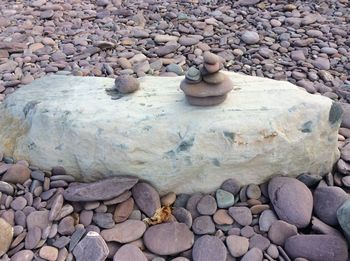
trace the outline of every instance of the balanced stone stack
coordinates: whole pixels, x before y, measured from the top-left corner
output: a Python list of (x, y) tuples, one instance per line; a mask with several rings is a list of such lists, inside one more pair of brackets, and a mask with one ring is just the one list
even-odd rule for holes
[(231, 80), (224, 73), (220, 72), (221, 63), (218, 56), (207, 51), (204, 55), (204, 64), (198, 69), (194, 67), (189, 68), (186, 74), (185, 79), (181, 82), (180, 87), (184, 92), (186, 96), (188, 103), (192, 105), (201, 106), (210, 106), (217, 105), (221, 103), (226, 99), (227, 95), (233, 88), (233, 84)]

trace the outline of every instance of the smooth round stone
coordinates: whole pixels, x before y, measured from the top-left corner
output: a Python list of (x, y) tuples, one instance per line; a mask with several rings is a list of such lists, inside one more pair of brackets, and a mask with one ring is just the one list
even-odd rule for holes
[(322, 178), (322, 176), (318, 175), (302, 174), (298, 176), (297, 179), (303, 183), (308, 187), (313, 187), (319, 183)]
[(270, 243), (269, 239), (259, 234), (254, 234), (249, 240), (249, 249), (254, 248), (258, 248), (264, 251), (269, 247)]
[(252, 184), (248, 185), (246, 192), (246, 196), (250, 199), (259, 199), (261, 195), (261, 191), (259, 186), (255, 184)]
[(231, 235), (226, 238), (226, 244), (230, 253), (233, 257), (240, 257), (247, 253), (249, 246), (249, 241), (247, 238), (239, 236)]
[(245, 31), (241, 36), (241, 40), (247, 44), (255, 44), (259, 42), (259, 34), (253, 31)]
[(38, 244), (41, 238), (41, 229), (38, 227), (34, 227), (30, 229), (29, 229), (25, 239), (25, 248), (28, 249), (34, 249)]
[(260, 231), (266, 232), (269, 231), (270, 228), (272, 224), (278, 220), (278, 219), (274, 211), (268, 209), (262, 212), (259, 218), (259, 227)]
[(218, 56), (210, 52), (205, 52), (203, 56), (203, 59), (204, 63), (210, 64), (212, 65), (218, 63), (220, 60)]
[(172, 72), (178, 75), (183, 75), (184, 73), (184, 72), (181, 66), (177, 64), (172, 63), (172, 64), (167, 65), (166, 67), (166, 71), (168, 72)]
[(311, 218), (312, 211), (313, 207), (313, 198), (311, 192), (305, 184), (296, 179), (287, 177), (276, 177), (271, 179), (268, 186), (268, 191), (271, 202), (279, 218), (289, 223), (294, 225), (299, 228), (303, 228), (309, 225)]
[(50, 210), (49, 215), (49, 221), (54, 221), (56, 217), (57, 217), (63, 206), (64, 200), (63, 196), (64, 195), (60, 194), (55, 197)]
[(235, 201), (234, 195), (231, 193), (222, 189), (217, 189), (216, 193), (216, 197), (217, 205), (219, 208), (227, 208), (232, 207)]
[[(76, 246), (73, 251), (74, 256), (76, 261), (102, 261), (106, 260), (107, 257), (109, 252), (107, 245), (103, 239), (98, 233), (91, 231), (87, 233), (87, 234)], [(70, 260), (73, 260), (73, 256), (72, 259)]]
[(125, 94), (134, 92), (139, 89), (140, 84), (137, 79), (131, 76), (127, 75), (122, 75), (115, 79), (115, 87), (120, 93), (124, 93)]
[(10, 205), (12, 209), (17, 210), (22, 210), (27, 204), (27, 200), (23, 197), (18, 197), (12, 201)]
[(139, 182), (141, 183), (136, 184), (132, 189), (132, 194), (136, 204), (140, 210), (144, 213), (149, 217), (152, 217), (156, 211), (158, 209), (161, 207), (160, 198), (158, 193), (152, 186), (147, 183)]
[(194, 237), (193, 233), (189, 230), (188, 226), (181, 223), (173, 222), (171, 223), (165, 223), (153, 226), (148, 228), (143, 237), (144, 243), (148, 250), (158, 255), (173, 255), (187, 250), (191, 248), (194, 242)]
[(194, 233), (198, 235), (209, 234), (215, 233), (215, 225), (213, 222), (212, 218), (209, 216), (199, 216), (193, 220), (192, 229)]
[(188, 79), (189, 83), (197, 83), (201, 81), (202, 79), (202, 77), (200, 71), (196, 68), (192, 66), (192, 67), (189, 68), (185, 75), (187, 81)]
[(50, 246), (44, 246), (40, 249), (39, 254), (39, 256), (44, 259), (47, 260), (52, 261), (56, 261), (58, 256), (58, 249), (54, 247)]
[(279, 252), (277, 247), (276, 246), (276, 245), (271, 244), (266, 251), (268, 255), (274, 259), (277, 259), (279, 255)]
[(93, 220), (95, 224), (99, 226), (100, 228), (104, 228), (108, 229), (114, 227), (115, 224), (113, 218), (113, 214), (109, 213), (95, 213), (93, 216)]
[(317, 188), (314, 192), (313, 196), (314, 202), (314, 211), (316, 216), (321, 220), (327, 224), (334, 226), (338, 224), (337, 216), (336, 214), (337, 210), (349, 197), (347, 193), (342, 189), (338, 187), (325, 187), (321, 188)]
[(253, 215), (261, 214), (264, 211), (270, 209), (270, 206), (266, 204), (259, 204), (252, 206), (250, 209)]
[(15, 164), (11, 166), (2, 177), (2, 181), (9, 182), (7, 183), (18, 184), (16, 183), (22, 184), (27, 180), (31, 177), (30, 176), (31, 172), (29, 168), (21, 164)]
[(348, 199), (339, 207), (336, 214), (337, 214), (337, 218), (340, 225), (340, 226), (344, 232), (345, 235), (349, 243), (350, 241), (350, 203), (350, 199)]
[(241, 186), (239, 182), (235, 179), (229, 179), (225, 181), (224, 181), (221, 186), (220, 188), (223, 190), (227, 191), (233, 194), (234, 195), (238, 194), (240, 190)]
[(197, 209), (200, 214), (203, 215), (212, 215), (216, 212), (217, 208), (217, 204), (215, 198), (210, 195), (204, 195), (199, 201), (197, 205)]
[(32, 261), (33, 257), (34, 257), (34, 253), (30, 250), (22, 250), (18, 252), (11, 257), (11, 261)]
[(137, 220), (127, 220), (123, 222), (116, 224), (113, 228), (104, 230), (101, 231), (101, 235), (105, 241), (109, 242), (112, 241), (122, 243), (128, 243), (138, 239), (141, 238), (146, 230), (146, 226), (144, 222)]
[(190, 195), (185, 193), (179, 193), (181, 194), (177, 194), (176, 199), (174, 203), (173, 207), (184, 207), (185, 209), (188, 200), (190, 197)]
[(252, 248), (242, 257), (241, 261), (262, 261), (263, 259), (263, 254), (261, 250), (262, 249), (256, 248)]
[(186, 204), (186, 209), (190, 212), (193, 219), (199, 216), (201, 216), (200, 215), (197, 209), (197, 205), (200, 200), (203, 196), (203, 194), (201, 193), (194, 193), (188, 200)]
[(229, 209), (229, 213), (236, 222), (242, 226), (247, 226), (251, 224), (252, 222), (252, 215), (248, 207), (232, 207), (230, 208)]
[(272, 224), (268, 232), (268, 237), (271, 241), (272, 242), (277, 245), (283, 246), (286, 240), (287, 239), (292, 236), (297, 235), (298, 231), (296, 226), (287, 223), (287, 222), (280, 220), (278, 220)]
[(125, 201), (117, 205), (114, 212), (113, 218), (116, 223), (119, 223), (124, 221), (128, 219), (132, 212), (134, 207), (134, 202), (133, 198), (130, 198)]
[(220, 209), (213, 215), (213, 219), (216, 224), (221, 225), (229, 225), (233, 224), (234, 221), (232, 217), (229, 215), (227, 210), (225, 209)]
[(209, 84), (213, 84), (214, 85), (222, 83), (225, 79), (225, 74), (221, 72), (218, 72), (214, 73), (203, 76), (203, 81), (204, 81)]
[(256, 234), (253, 227), (249, 226), (247, 226), (243, 227), (240, 231), (240, 233), (243, 237), (250, 238), (254, 235)]
[(72, 216), (68, 216), (64, 218), (60, 221), (60, 222), (58, 226), (58, 233), (62, 235), (72, 235), (75, 229), (74, 224), (74, 218)]
[(130, 244), (126, 244), (119, 248), (119, 249), (114, 256), (113, 261), (147, 261), (147, 258), (137, 246)]
[(344, 261), (348, 260), (348, 247), (344, 240), (338, 236), (328, 235), (296, 235), (291, 237), (286, 240), (284, 248), (289, 257), (294, 258), (302, 257), (310, 261)]
[(218, 72), (220, 69), (220, 63), (218, 62), (214, 64), (212, 64), (204, 63), (204, 65), (205, 69), (208, 74), (202, 74), (203, 76), (203, 78), (209, 74), (213, 74)]
[(188, 210), (182, 207), (178, 207), (174, 209), (173, 208), (172, 214), (176, 219), (177, 221), (181, 223), (185, 223), (190, 229), (191, 227), (193, 222), (191, 214)]
[(226, 100), (227, 96), (228, 95), (212, 96), (204, 97), (204, 98), (189, 96), (190, 95), (186, 95), (187, 102), (191, 105), (196, 106), (214, 106), (220, 104)]
[(11, 244), (13, 236), (13, 229), (11, 225), (5, 219), (1, 218), (0, 219), (0, 257), (7, 252)]
[(9, 183), (2, 181), (0, 181), (0, 192), (10, 195), (13, 195), (14, 191), (13, 185), (12, 187)]
[(206, 235), (201, 237), (196, 240), (192, 250), (192, 255), (193, 261), (226, 261), (227, 254), (227, 250), (224, 244), (218, 237)]
[(165, 195), (161, 197), (160, 202), (161, 200), (161, 205), (164, 206), (169, 206), (173, 205), (176, 200), (176, 196), (177, 197), (175, 193), (174, 192), (170, 192)]

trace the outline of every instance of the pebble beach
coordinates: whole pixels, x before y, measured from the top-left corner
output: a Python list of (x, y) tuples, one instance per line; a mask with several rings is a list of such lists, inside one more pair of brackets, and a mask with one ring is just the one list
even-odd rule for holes
[(22, 159), (0, 153), (0, 261), (21, 261), (38, 260), (61, 261), (67, 260), (88, 261), (147, 261), (235, 261), (345, 261), (349, 260), (350, 224), (350, 29), (350, 4), (348, 0), (295, 1), (265, 0), (211, 1), (199, 0), (166, 1), (148, 0), (140, 1), (98, 0), (94, 1), (66, 0), (0, 1), (0, 102), (12, 93), (37, 79), (50, 74), (105, 77), (127, 79), (150, 75), (162, 77), (183, 75), (192, 66), (201, 66), (205, 52), (215, 53), (220, 61), (222, 71), (231, 71), (293, 83), (311, 94), (325, 96), (340, 104), (344, 111), (338, 138), (340, 156), (332, 172), (313, 175), (302, 173), (296, 178), (276, 176), (262, 184), (241, 185), (238, 177), (226, 180), (212, 193), (176, 194), (172, 192), (161, 196), (152, 185), (133, 177), (117, 177), (92, 183), (79, 183), (61, 166), (54, 166), (49, 170), (43, 170)]

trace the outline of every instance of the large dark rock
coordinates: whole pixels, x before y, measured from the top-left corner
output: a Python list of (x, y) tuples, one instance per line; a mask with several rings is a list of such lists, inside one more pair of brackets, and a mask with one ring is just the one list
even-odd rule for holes
[(65, 191), (63, 195), (66, 200), (71, 201), (85, 201), (108, 200), (118, 196), (128, 190), (132, 188), (138, 181), (138, 179), (134, 177), (115, 177), (91, 183), (72, 183)]
[(293, 259), (300, 257), (306, 258), (309, 261), (348, 261), (348, 247), (346, 243), (340, 238), (336, 236), (330, 235), (296, 235), (287, 239), (285, 243), (285, 250), (289, 256)]

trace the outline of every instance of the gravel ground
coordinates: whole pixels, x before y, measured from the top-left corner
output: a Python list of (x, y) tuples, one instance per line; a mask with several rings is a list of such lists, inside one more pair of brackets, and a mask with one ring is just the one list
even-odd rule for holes
[[(100, 260), (149, 260), (204, 261), (247, 260), (348, 261), (348, 245), (345, 238), (350, 238), (350, 205), (348, 194), (350, 190), (350, 25), (350, 5), (348, 0), (330, 1), (263, 1), (255, 0), (223, 1), (137, 1), (99, 0), (93, 1), (67, 0), (0, 1), (0, 101), (15, 90), (46, 74), (58, 73), (88, 76), (115, 77), (119, 75), (182, 75), (190, 66), (203, 64), (202, 54), (209, 50), (222, 58), (224, 69), (291, 82), (305, 88), (307, 92), (324, 95), (340, 103), (345, 111), (339, 135), (340, 158), (334, 170), (323, 178), (305, 174), (296, 179), (275, 178), (265, 184), (244, 186), (233, 180), (226, 181), (217, 191), (210, 194), (176, 195), (172, 193), (162, 198), (150, 185), (136, 181), (125, 181), (127, 189), (114, 195), (85, 195), (89, 200), (74, 197), (80, 188), (69, 184), (73, 181), (62, 168), (55, 167), (51, 172), (43, 172), (24, 161), (17, 162), (8, 155), (0, 157), (0, 260), (75, 260), (93, 261)], [(162, 205), (164, 210), (156, 216), (168, 223), (145, 226), (144, 218), (151, 218)], [(99, 183), (90, 185), (89, 191), (98, 191)], [(158, 223), (156, 218), (147, 223)], [(147, 200), (140, 195), (149, 194)], [(104, 186), (114, 183), (108, 181)], [(181, 223), (168, 222), (176, 220)]]

